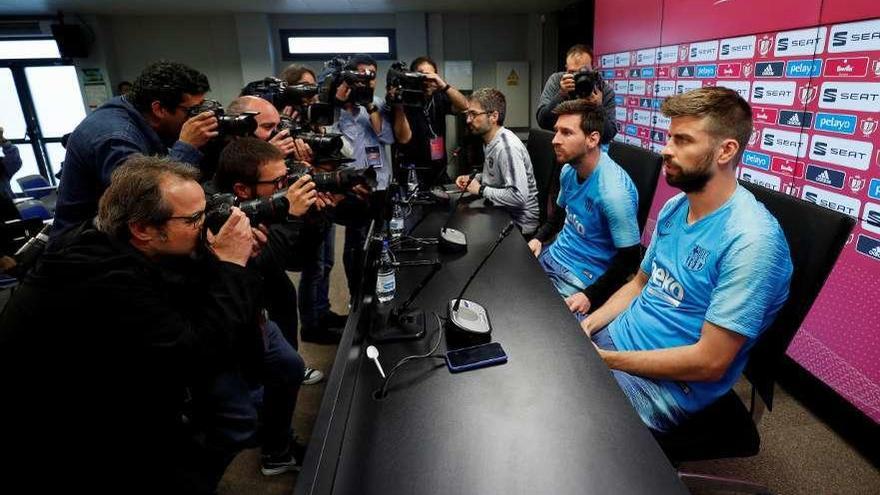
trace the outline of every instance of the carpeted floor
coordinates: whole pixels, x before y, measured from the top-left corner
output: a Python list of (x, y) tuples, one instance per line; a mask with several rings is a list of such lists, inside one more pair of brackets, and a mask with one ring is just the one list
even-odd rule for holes
[[(682, 467), (687, 471), (728, 476), (767, 484), (776, 494), (829, 494), (880, 495), (880, 471), (783, 389), (778, 389), (774, 411), (765, 413), (759, 427), (762, 440), (762, 451), (752, 458), (689, 463)], [(281, 494), (292, 494), (297, 475), (289, 473), (273, 477), (264, 477), (259, 471), (259, 449), (253, 449), (241, 453), (229, 468), (218, 490), (220, 495)], [(302, 387), (294, 421), (297, 434), (304, 439), (308, 439), (319, 407), (324, 387), (323, 383)], [(337, 255), (331, 281), (331, 302), (336, 313), (345, 313), (348, 296), (341, 259), (341, 248), (343, 244), (343, 229), (337, 228)], [(303, 343), (300, 350), (307, 364), (328, 374), (335, 355), (336, 347)], [(719, 493), (706, 491), (693, 491), (698, 494)]]

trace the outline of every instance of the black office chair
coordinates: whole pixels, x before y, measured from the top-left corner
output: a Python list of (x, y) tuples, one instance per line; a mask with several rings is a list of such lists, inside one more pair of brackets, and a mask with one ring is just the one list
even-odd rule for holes
[[(793, 270), (788, 299), (771, 325), (752, 349), (744, 374), (751, 384), (750, 405), (748, 409), (732, 390), (670, 433), (655, 435), (663, 450), (674, 463), (688, 461), (735, 457), (749, 457), (757, 454), (760, 448), (760, 438), (756, 426), (765, 406), (772, 411), (773, 393), (778, 367), (788, 346), (805, 318), (832, 269), (855, 223), (851, 217), (781, 193), (748, 183), (740, 182), (775, 216), (782, 228), (790, 248)], [(699, 474), (679, 472), (680, 479), (692, 486), (766, 494), (772, 493), (766, 486), (750, 482)]]
[(637, 218), (640, 234), (643, 232), (653, 200), (662, 167), (662, 156), (649, 150), (629, 144), (614, 141), (610, 144), (608, 153), (610, 157), (628, 173), (634, 184), (639, 194), (639, 204)]
[(555, 195), (551, 197), (551, 191), (559, 191), (559, 175), (561, 167), (557, 164), (552, 142), (555, 133), (542, 129), (530, 129), (527, 144), (527, 148), (532, 164), (538, 192), (538, 199), (540, 211), (539, 222), (542, 223), (546, 220), (548, 212), (548, 198), (555, 202)]

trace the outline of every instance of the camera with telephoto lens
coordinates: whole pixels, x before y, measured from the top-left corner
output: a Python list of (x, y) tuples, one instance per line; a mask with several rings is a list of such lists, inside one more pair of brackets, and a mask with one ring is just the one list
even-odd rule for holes
[(336, 99), (336, 91), (343, 82), (351, 89), (347, 102), (365, 106), (371, 103), (373, 98), (373, 90), (370, 82), (375, 79), (375, 73), (370, 71), (361, 73), (351, 68), (346, 58), (336, 57), (325, 63), (324, 76), (323, 80), (319, 85), (319, 98), (320, 102), (335, 106), (339, 106), (346, 102), (341, 102)]
[(344, 193), (359, 185), (365, 186), (373, 191), (376, 187), (376, 174), (374, 168), (358, 169), (346, 167), (340, 167), (332, 171), (318, 171), (314, 169), (308, 169), (299, 162), (287, 159), (289, 183), (294, 183), (303, 175), (309, 175), (319, 192)]
[(602, 79), (600, 74), (598, 71), (586, 68), (582, 68), (573, 74), (575, 85), (575, 89), (572, 94), (573, 94), (574, 98), (581, 99), (590, 98), (596, 88), (602, 89)]
[(386, 82), (387, 89), (395, 88), (393, 98), (390, 91), (387, 99), (387, 103), (392, 104), (402, 104), (408, 106), (419, 107), (423, 106), (425, 100), (424, 93), (424, 88), (426, 79), (426, 75), (421, 73), (408, 71), (405, 63), (400, 61), (392, 64), (387, 73)]
[(339, 153), (343, 146), (342, 135), (334, 133), (326, 133), (322, 134), (313, 132), (307, 127), (300, 124), (290, 117), (282, 116), (278, 125), (270, 138), (279, 133), (285, 130), (289, 131), (290, 136), (303, 140), (317, 157), (327, 157)]
[(258, 126), (255, 116), (260, 112), (254, 112), (250, 111), (239, 114), (225, 114), (224, 108), (218, 101), (214, 100), (205, 99), (201, 104), (189, 108), (188, 115), (191, 118), (206, 111), (212, 111), (218, 122), (218, 132), (220, 137), (227, 136), (246, 136), (253, 135)]
[(298, 84), (292, 85), (287, 83), (281, 79), (273, 77), (266, 77), (266, 78), (248, 83), (241, 91), (241, 96), (256, 96), (264, 99), (270, 102), (280, 112), (287, 106), (300, 107), (307, 105), (310, 101), (318, 92), (318, 86), (310, 84)]
[(231, 215), (233, 206), (237, 206), (250, 220), (251, 225), (270, 224), (282, 221), (287, 218), (290, 205), (288, 198), (286, 197), (287, 189), (275, 193), (270, 196), (239, 202), (232, 193), (220, 193), (209, 196), (206, 201), (205, 218), (205, 226), (216, 235)]

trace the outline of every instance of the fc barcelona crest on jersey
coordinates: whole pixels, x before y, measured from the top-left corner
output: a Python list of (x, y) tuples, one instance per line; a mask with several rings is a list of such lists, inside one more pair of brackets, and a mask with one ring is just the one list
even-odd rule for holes
[(700, 271), (705, 265), (710, 253), (707, 249), (695, 244), (692, 248), (686, 260), (685, 265), (690, 271)]

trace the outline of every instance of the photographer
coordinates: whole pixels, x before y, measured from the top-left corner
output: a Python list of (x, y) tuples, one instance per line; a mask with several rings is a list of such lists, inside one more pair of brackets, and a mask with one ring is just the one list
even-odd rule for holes
[(446, 130), (445, 116), (466, 110), (468, 104), (467, 98), (439, 77), (436, 63), (426, 55), (413, 60), (409, 69), (426, 75), (423, 107), (405, 106), (405, 124), (400, 130), (395, 125), (395, 135), (398, 145), (398, 163), (402, 166), (414, 165), (428, 170), (418, 170), (419, 182), (428, 186), (449, 183), (450, 179), (446, 172), (447, 163), (445, 138)]
[[(270, 317), (264, 327), (265, 351), (263, 376), (264, 390), (263, 396), (261, 472), (265, 475), (274, 475), (298, 468), (302, 461), (305, 448), (293, 442), (293, 433), (290, 426), (300, 385), (304, 377), (304, 366), (301, 358), (274, 320), (279, 313), (285, 318), (290, 314), (286, 309), (296, 307), (296, 296), (285, 270), (295, 252), (301, 219), (316, 201), (315, 185), (307, 175), (301, 177), (292, 184), (288, 183), (288, 172), (281, 151), (259, 139), (246, 137), (233, 140), (222, 152), (214, 180), (206, 190), (213, 192), (232, 193), (245, 211), (254, 211), (242, 203), (254, 200), (275, 203), (273, 195), (283, 191), (285, 210), (264, 210), (272, 216), (263, 219), (266, 223), (267, 242), (249, 267), (262, 276), (264, 291), (264, 302)], [(250, 390), (234, 382), (220, 384), (213, 392), (221, 403), (232, 405), (228, 409), (246, 409), (251, 402)], [(212, 220), (213, 211), (209, 216), (209, 227)], [(209, 204), (215, 204), (213, 197)]]
[[(5, 459), (11, 462), (5, 481), (21, 476), (22, 483), (39, 479), (44, 490), (51, 484), (101, 493), (125, 487), (130, 493), (213, 493), (231, 454), (206, 439), (206, 431), (183, 419), (189, 392), (214, 381), (218, 375), (251, 368), (260, 357), (262, 343), (257, 324), (261, 286), (258, 275), (244, 268), (265, 236), (251, 227), (247, 217), (236, 209), (215, 235), (202, 236), (206, 202), (195, 168), (169, 159), (134, 155), (114, 171), (109, 186), (101, 198), (97, 218), (82, 222), (54, 241), (34, 271), (21, 283), (0, 318), (0, 385), (17, 403), (0, 411)], [(46, 478), (42, 464), (32, 462), (51, 447), (89, 446), (52, 467), (53, 476)], [(236, 417), (237, 421), (252, 425), (256, 417)]]
[[(553, 131), (557, 118), (553, 111), (562, 101), (573, 99), (576, 88), (575, 81), (575, 74), (581, 70), (593, 71), (593, 55), (591, 47), (581, 44), (576, 44), (569, 49), (566, 55), (566, 72), (558, 72), (551, 75), (546, 82), (540, 99), (536, 115), (539, 126), (544, 129)], [(613, 89), (609, 83), (603, 80), (601, 87), (595, 87), (591, 95), (585, 98), (589, 103), (603, 107), (606, 116), (605, 125), (601, 134), (601, 144), (608, 144), (617, 133), (615, 109), (615, 95)]]
[[(384, 191), (390, 182), (391, 172), (391, 165), (385, 146), (394, 142), (392, 126), (381, 99), (373, 96), (372, 101), (365, 105), (354, 102), (351, 97), (352, 89), (343, 81), (336, 93), (336, 99), (343, 103), (336, 127), (351, 145), (355, 160), (350, 166), (357, 169), (372, 168), (376, 174), (377, 190)], [(343, 259), (350, 295), (354, 295), (361, 280), (363, 247), (369, 223), (367, 217), (346, 223)], [(354, 55), (349, 60), (346, 68), (362, 74), (376, 74), (377, 64), (373, 58), (367, 55)], [(401, 123), (405, 117), (401, 109), (392, 110), (395, 120)], [(376, 77), (369, 80), (369, 94), (372, 95), (376, 85)], [(350, 195), (345, 201), (363, 203)]]
[(67, 145), (54, 222), (53, 239), (66, 230), (94, 216), (97, 211), (98, 200), (110, 181), (111, 174), (125, 159), (134, 154), (169, 156), (175, 160), (195, 165), (199, 164), (202, 158), (201, 148), (217, 135), (217, 120), (211, 112), (204, 112), (190, 118), (188, 110), (202, 103), (205, 94), (210, 88), (207, 78), (202, 74), (182, 64), (162, 61), (149, 65), (135, 80), (129, 93), (112, 99), (87, 116), (73, 131)]

